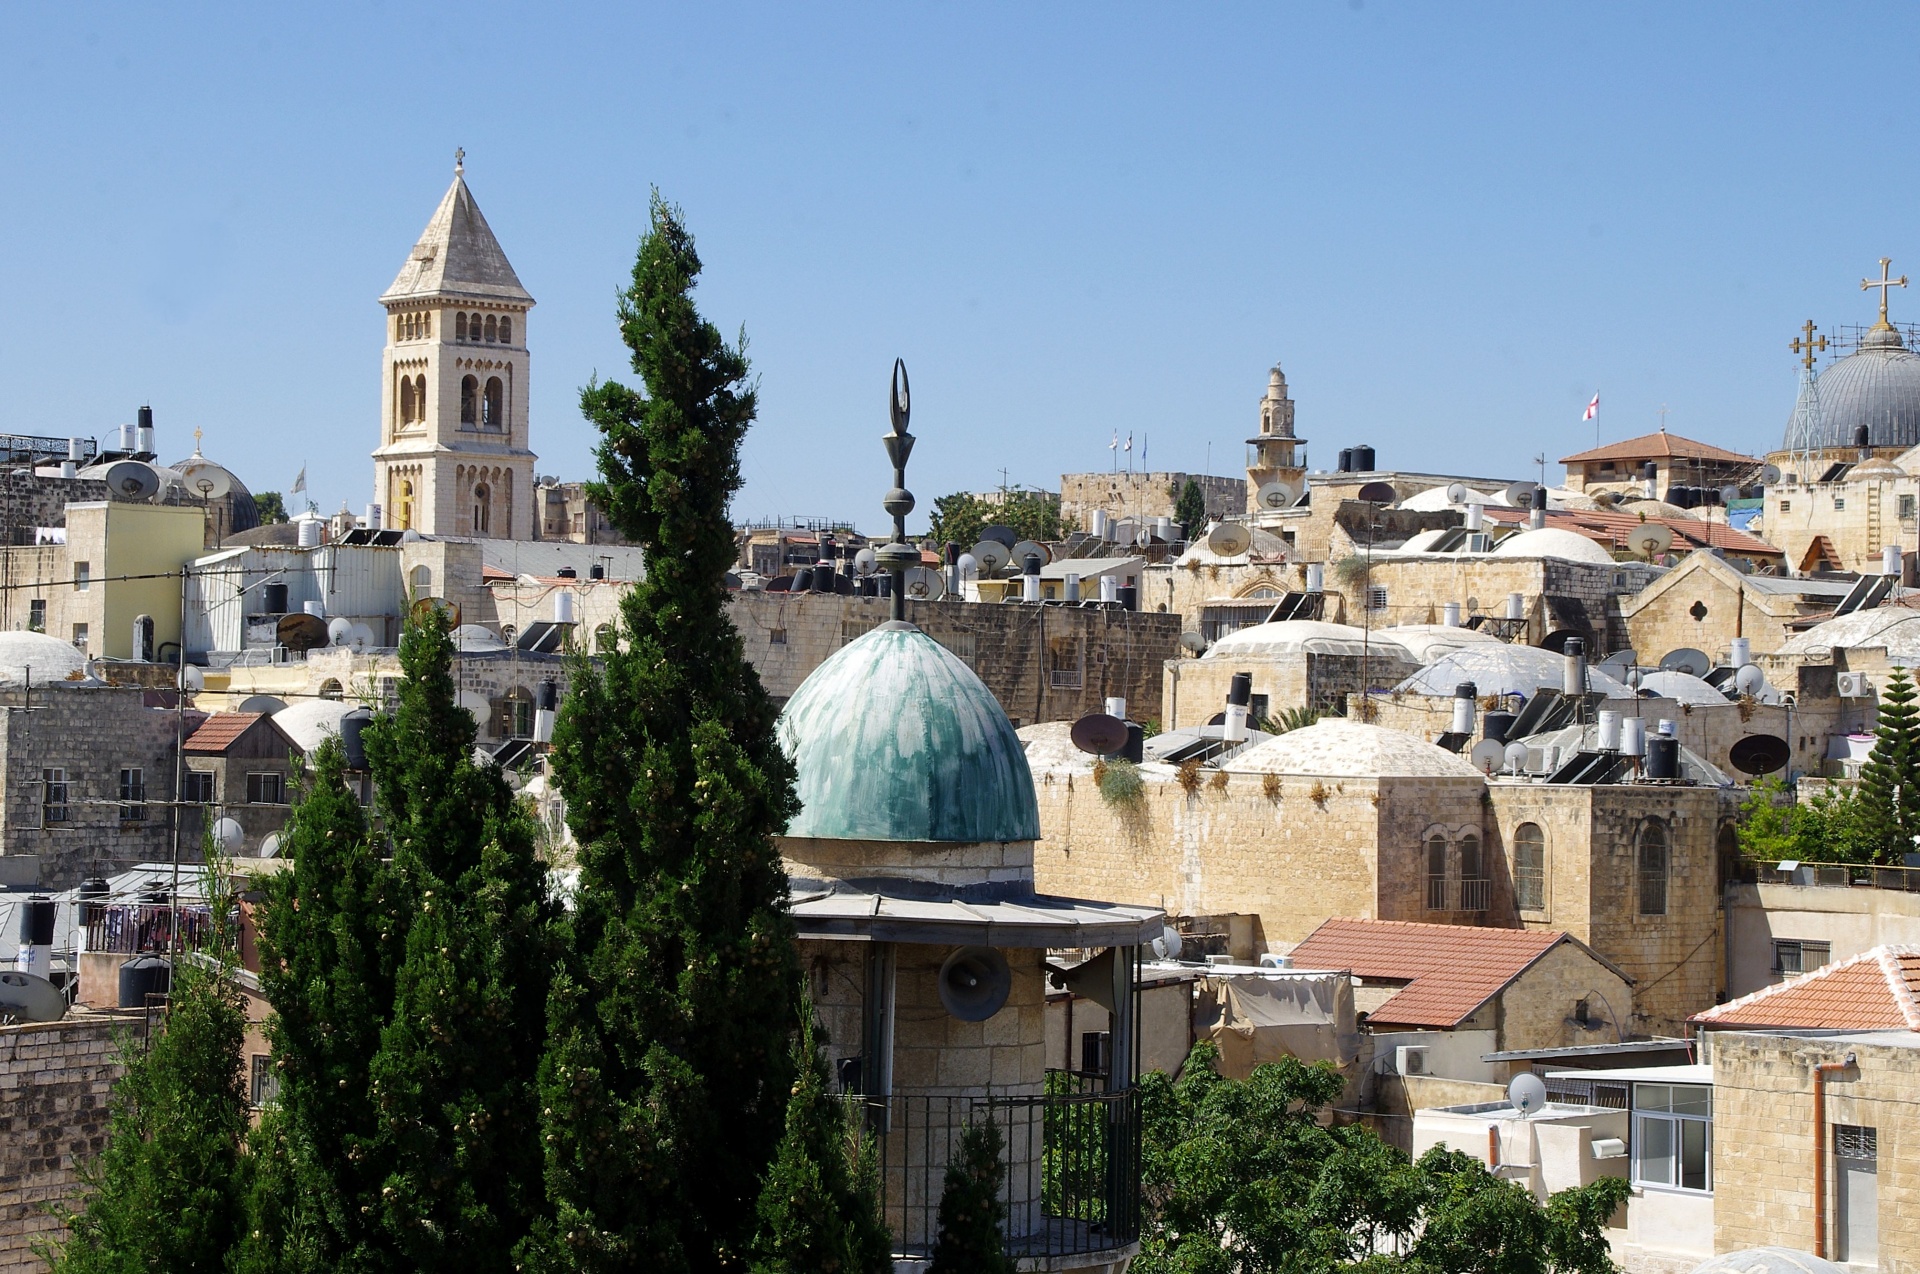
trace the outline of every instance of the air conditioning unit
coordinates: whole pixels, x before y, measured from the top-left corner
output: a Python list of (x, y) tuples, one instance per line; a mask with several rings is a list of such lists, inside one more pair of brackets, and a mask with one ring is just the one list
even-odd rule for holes
[(1873, 691), (1866, 672), (1840, 672), (1837, 676), (1837, 684), (1838, 694), (1844, 698), (1864, 698), (1871, 697)]
[(1403, 1076), (1428, 1074), (1427, 1065), (1427, 1048), (1423, 1046), (1398, 1046), (1395, 1051), (1396, 1073)]

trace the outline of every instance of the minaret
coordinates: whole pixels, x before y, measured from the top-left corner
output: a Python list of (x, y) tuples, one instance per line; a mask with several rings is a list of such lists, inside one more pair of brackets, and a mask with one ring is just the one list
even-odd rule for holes
[(1286, 483), (1297, 497), (1302, 492), (1305, 475), (1304, 454), (1295, 450), (1305, 439), (1296, 438), (1294, 431), (1295, 404), (1288, 394), (1286, 378), (1277, 363), (1271, 370), (1267, 393), (1260, 401), (1260, 430), (1257, 436), (1247, 440), (1250, 450), (1247, 491), (1249, 513), (1264, 512), (1258, 502), (1258, 491), (1264, 484), (1277, 481)]
[(507, 539), (536, 539), (533, 505), (534, 454), (529, 448), (527, 314), (535, 302), (520, 283), (464, 181), (463, 152), (457, 152), (454, 179), (401, 270), (380, 300), (388, 314), (383, 366), (381, 444), (375, 451), (375, 500), (384, 507), (384, 526), (438, 535)]

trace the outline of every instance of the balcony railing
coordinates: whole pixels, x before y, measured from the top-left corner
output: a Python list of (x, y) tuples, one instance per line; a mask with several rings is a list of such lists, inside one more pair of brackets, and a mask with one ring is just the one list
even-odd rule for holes
[(884, 1215), (898, 1258), (925, 1258), (938, 1238), (938, 1214), (946, 1168), (969, 1124), (991, 1118), (1003, 1137), (1002, 1161), (1006, 1171), (1004, 1233), (1009, 1256), (1040, 1259), (1115, 1251), (1137, 1242), (1140, 1222), (1140, 1124), (1138, 1090), (1111, 1093), (1092, 1090), (1092, 1080), (1051, 1071), (1044, 1095), (985, 1097), (897, 1094), (888, 1099), (849, 1097), (864, 1117), (878, 1165)]
[(1729, 882), (1841, 888), (1874, 888), (1898, 891), (1920, 892), (1920, 868), (1853, 864), (1797, 863), (1789, 871), (1781, 871), (1777, 863), (1744, 860), (1728, 872)]
[(177, 908), (164, 904), (89, 904), (91, 909), (85, 923), (86, 951), (125, 954), (149, 954), (169, 951), (174, 946), (174, 925), (178, 924), (182, 946), (191, 947), (205, 946), (213, 931), (211, 915), (206, 907), (181, 906)]

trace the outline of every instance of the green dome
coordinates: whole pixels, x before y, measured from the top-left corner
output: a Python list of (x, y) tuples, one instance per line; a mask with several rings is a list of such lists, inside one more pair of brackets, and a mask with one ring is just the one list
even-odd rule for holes
[(812, 673), (787, 703), (778, 725), (780, 741), (797, 767), (796, 789), (803, 807), (787, 831), (797, 837), (900, 841), (979, 842), (1035, 840), (1040, 836), (1037, 803), (1024, 748), (995, 697), (965, 664), (916, 627), (889, 622), (843, 647)]

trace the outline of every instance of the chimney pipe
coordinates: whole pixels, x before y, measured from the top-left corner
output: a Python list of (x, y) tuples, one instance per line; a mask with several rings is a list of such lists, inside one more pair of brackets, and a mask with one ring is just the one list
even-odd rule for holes
[(1547, 494), (1544, 487), (1535, 487), (1532, 493), (1529, 523), (1532, 529), (1539, 529), (1545, 526), (1545, 515), (1547, 503)]

